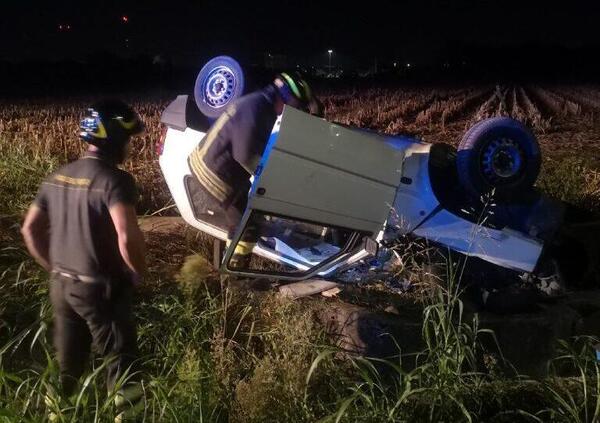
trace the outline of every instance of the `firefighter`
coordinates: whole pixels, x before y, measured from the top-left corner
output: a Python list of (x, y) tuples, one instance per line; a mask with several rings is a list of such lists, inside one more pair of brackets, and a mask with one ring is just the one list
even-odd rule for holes
[[(88, 144), (87, 150), (81, 158), (60, 168), (45, 179), (25, 217), (22, 232), (28, 250), (38, 263), (51, 273), (50, 297), (54, 312), (54, 340), (60, 371), (61, 386), (64, 397), (69, 397), (76, 391), (78, 378), (82, 375), (92, 342), (100, 354), (107, 358), (107, 380), (110, 391), (117, 388), (116, 399), (118, 414), (114, 421), (122, 421), (138, 411), (142, 403), (142, 393), (138, 382), (121, 383), (130, 372), (137, 353), (136, 332), (131, 313), (133, 289), (141, 280), (146, 270), (144, 238), (138, 226), (135, 207), (138, 197), (133, 176), (117, 167), (127, 157), (130, 137), (143, 131), (144, 125), (136, 113), (123, 102), (116, 100), (105, 100), (91, 107), (81, 125), (80, 138)], [(59, 419), (55, 412), (50, 412), (50, 419)]]
[[(263, 89), (241, 97), (229, 107), (225, 111), (208, 131), (203, 142), (189, 156), (190, 167), (204, 191), (220, 204), (225, 213), (229, 244), (246, 208), (250, 186), (250, 176), (254, 174), (277, 117), (283, 110), (284, 104), (318, 115), (322, 115), (322, 105), (313, 95), (307, 82), (298, 73), (282, 73), (277, 75), (272, 83)], [(241, 239), (236, 248), (229, 264), (233, 268), (244, 268), (248, 264), (251, 252), (258, 236), (256, 222), (249, 222)]]

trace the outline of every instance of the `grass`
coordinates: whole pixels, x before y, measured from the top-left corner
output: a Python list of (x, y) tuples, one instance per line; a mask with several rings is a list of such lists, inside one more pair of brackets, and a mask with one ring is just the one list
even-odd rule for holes
[[(292, 421), (311, 421), (319, 414), (323, 399), (331, 396), (332, 387), (325, 383), (315, 384), (308, 398), (304, 399), (306, 373), (316, 351), (326, 341), (308, 312), (296, 304), (268, 295), (255, 295), (220, 286), (213, 276), (199, 281), (197, 286), (157, 293), (140, 292), (141, 300), (136, 309), (141, 354), (140, 363), (146, 401), (145, 421), (180, 421), (185, 422), (212, 421), (271, 421), (281, 415)], [(57, 390), (57, 369), (50, 344), (51, 314), (47, 300), (46, 281), (44, 274), (25, 270), (36, 267), (19, 252), (2, 276), (2, 325), (0, 339), (0, 421), (39, 421), (46, 411), (44, 397), (47, 392)], [(110, 421), (115, 412), (112, 402), (114, 394), (104, 391), (103, 361), (95, 360), (88, 376), (81, 381), (81, 390), (72, 398), (57, 398), (50, 408), (62, 416), (64, 422)], [(330, 366), (319, 373), (329, 372), (328, 380), (339, 370)]]
[[(282, 299), (273, 294), (251, 293), (223, 284), (202, 256), (192, 255), (177, 275), (170, 275), (170, 283), (151, 279), (139, 294), (136, 310), (139, 343), (141, 351), (140, 364), (145, 393), (146, 422), (170, 421), (191, 422), (239, 421), (244, 422), (274, 421), (283, 416), (289, 421), (315, 421), (327, 407), (326, 400), (333, 402), (336, 386), (329, 381), (340, 380), (341, 366), (325, 366), (318, 371), (305, 398), (307, 372), (311, 362), (327, 341), (310, 310), (299, 304)], [(17, 247), (3, 249), (0, 258), (6, 267), (0, 278), (2, 293), (0, 307), (0, 421), (39, 421), (48, 410), (44, 400), (47, 392), (57, 390), (58, 371), (50, 344), (52, 322), (47, 296), (47, 276), (28, 258), (14, 230), (8, 234)], [(104, 390), (103, 360), (95, 359), (88, 375), (81, 382), (81, 390), (71, 398), (57, 398), (50, 407), (65, 422), (108, 422), (114, 415), (113, 394)]]
[[(502, 375), (479, 371), (478, 360), (481, 353), (479, 339), (483, 334), (476, 319), (465, 321), (456, 286), (436, 285), (423, 311), (425, 348), (419, 355), (402, 355), (388, 360), (343, 356), (328, 340), (313, 314), (321, 301), (293, 302), (270, 293), (248, 292), (220, 280), (202, 256), (194, 255), (188, 258), (178, 275), (162, 275), (170, 281), (151, 280), (139, 294), (136, 310), (139, 332), (141, 374), (145, 392), (145, 421), (207, 422), (336, 421), (352, 422), (519, 421), (568, 421), (574, 413), (583, 421), (591, 422), (598, 399), (597, 364), (590, 359), (589, 341), (583, 350), (577, 345), (552, 368), (582, 369), (578, 378), (549, 378), (541, 382), (505, 379)], [(1, 260), (7, 266), (0, 278), (1, 299), (0, 360), (0, 422), (38, 422), (48, 410), (43, 397), (57, 387), (57, 369), (50, 344), (51, 326), (46, 275), (39, 271), (20, 247), (2, 249)], [(50, 406), (66, 422), (109, 422), (114, 414), (113, 395), (104, 389), (103, 362), (96, 358), (75, 397), (57, 398)], [(417, 364), (406, 371), (409, 360)]]
[[(547, 380), (508, 379), (489, 358), (493, 352), (483, 350), (481, 339), (491, 335), (480, 327), (477, 316), (467, 318), (460, 297), (460, 266), (450, 268), (448, 283), (429, 281), (418, 286), (426, 298), (425, 305), (416, 301), (409, 306), (423, 320), (423, 350), (417, 354), (403, 354), (385, 360), (344, 355), (330, 340), (315, 315), (320, 308), (331, 305), (324, 300), (290, 301), (270, 293), (245, 291), (218, 277), (205, 258), (208, 247), (194, 233), (184, 231), (170, 236), (149, 235), (151, 276), (138, 295), (135, 310), (141, 354), (139, 364), (145, 393), (145, 422), (336, 422), (434, 422), (441, 421), (532, 422), (591, 422), (599, 420), (600, 373), (591, 349), (596, 339), (584, 338), (563, 343), (563, 354), (553, 362)], [(59, 414), (62, 422), (110, 422), (115, 414), (114, 393), (105, 391), (103, 361), (95, 357), (76, 394), (70, 399), (51, 394), (49, 407), (44, 396), (57, 390), (58, 370), (53, 356), (51, 312), (47, 297), (47, 277), (26, 254), (17, 231), (20, 217), (31, 201), (43, 176), (82, 151), (75, 137), (79, 106), (38, 104), (5, 107), (0, 114), (0, 372), (0, 422), (43, 422), (49, 409)], [(584, 159), (550, 159), (546, 162), (538, 185), (559, 197), (597, 210), (600, 184), (595, 165)], [(159, 102), (137, 104), (149, 127), (149, 134), (135, 141), (135, 157), (125, 165), (142, 185), (141, 213), (159, 210), (170, 202), (153, 157), (152, 142), (157, 137)], [(417, 104), (403, 113), (410, 117), (418, 112)], [(387, 119), (383, 105), (377, 119)], [(559, 378), (566, 370), (572, 376)]]
[(554, 197), (578, 206), (584, 209), (600, 213), (600, 165), (594, 157), (576, 156), (560, 156), (558, 157), (548, 157), (544, 160), (541, 174), (537, 184), (543, 191)]

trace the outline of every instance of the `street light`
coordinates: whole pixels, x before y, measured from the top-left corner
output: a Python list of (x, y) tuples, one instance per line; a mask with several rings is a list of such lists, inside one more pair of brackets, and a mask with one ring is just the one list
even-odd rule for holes
[(331, 73), (331, 59), (333, 51), (334, 50), (329, 49), (328, 51), (329, 59), (329, 70)]

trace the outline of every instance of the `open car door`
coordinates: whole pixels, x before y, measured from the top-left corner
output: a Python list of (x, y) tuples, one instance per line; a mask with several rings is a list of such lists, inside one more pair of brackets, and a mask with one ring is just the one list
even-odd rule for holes
[[(286, 106), (281, 119), (275, 126), (255, 176), (246, 211), (222, 262), (222, 270), (238, 275), (276, 277), (282, 280), (303, 280), (317, 275), (327, 276), (377, 252), (377, 240), (388, 218), (402, 174), (403, 151), (387, 144), (384, 137), (334, 124)], [(254, 255), (245, 268), (234, 267), (231, 259), (236, 248), (250, 240), (256, 243), (266, 256), (276, 261), (275, 265)]]

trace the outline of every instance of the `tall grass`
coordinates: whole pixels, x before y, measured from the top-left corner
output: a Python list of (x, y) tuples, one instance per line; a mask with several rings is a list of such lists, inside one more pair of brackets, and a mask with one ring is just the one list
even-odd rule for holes
[(600, 364), (596, 358), (596, 346), (600, 345), (597, 337), (582, 337), (575, 338), (572, 342), (561, 340), (559, 343), (562, 354), (555, 358), (550, 364), (555, 375), (560, 371), (564, 372), (565, 367), (569, 369), (573, 376), (569, 378), (561, 378), (553, 377), (544, 382), (544, 386), (551, 399), (555, 402), (555, 406), (540, 413), (554, 420), (577, 423), (587, 423), (600, 421)]
[[(326, 366), (318, 373), (305, 398), (305, 376), (311, 362), (326, 341), (310, 312), (299, 305), (272, 295), (253, 295), (219, 283), (214, 274), (204, 274), (205, 279), (197, 279), (198, 273), (180, 275), (180, 288), (141, 294), (141, 301), (136, 308), (139, 344), (141, 352), (138, 365), (144, 391), (144, 422), (207, 422), (230, 421), (250, 422), (287, 420), (300, 422), (317, 420), (335, 395), (335, 381), (342, 366)], [(115, 392), (107, 392), (105, 386), (104, 361), (98, 357), (94, 359), (87, 375), (82, 378), (79, 391), (68, 399), (59, 395), (58, 372), (51, 345), (51, 311), (47, 299), (46, 280), (19, 248), (7, 250), (7, 268), (0, 279), (3, 294), (0, 306), (0, 421), (18, 422), (25, 421), (37, 422), (50, 412), (57, 414), (60, 422), (110, 422), (116, 414), (114, 403)], [(126, 375), (121, 382), (124, 386), (130, 377)]]
[[(408, 355), (399, 350), (397, 357), (387, 360), (365, 357), (347, 357), (331, 344), (314, 317), (313, 302), (291, 302), (270, 294), (246, 292), (220, 280), (203, 258), (196, 256), (187, 260), (177, 278), (163, 273), (152, 274), (135, 307), (140, 347), (139, 374), (144, 390), (144, 412), (140, 419), (147, 422), (280, 422), (351, 421), (355, 422), (518, 421), (594, 422), (598, 420), (600, 381), (597, 362), (592, 358), (591, 340), (563, 345), (566, 351), (551, 366), (552, 377), (543, 381), (513, 380), (482, 372), (480, 337), (491, 335), (481, 328), (477, 316), (466, 315), (461, 298), (460, 267), (449, 262), (446, 283), (427, 283), (428, 299), (422, 310), (423, 329), (421, 334), (425, 348), (418, 354)], [(104, 361), (95, 356), (74, 397), (64, 398), (58, 392), (58, 370), (50, 343), (52, 333), (51, 310), (47, 298), (47, 278), (26, 254), (18, 236), (18, 218), (29, 204), (41, 179), (58, 165), (76, 157), (83, 147), (76, 137), (78, 119), (88, 101), (78, 101), (60, 105), (42, 103), (6, 106), (0, 112), (0, 309), (0, 422), (40, 422), (52, 411), (64, 422), (111, 422), (115, 414), (114, 393), (105, 389)], [(159, 131), (158, 116), (165, 103), (145, 102), (136, 104), (149, 127), (149, 133), (134, 141), (134, 157), (125, 166), (135, 174), (142, 188), (143, 202), (141, 211), (156, 210), (168, 203), (168, 195), (151, 149)], [(595, 207), (598, 199), (598, 177), (587, 163), (576, 160), (547, 164), (539, 184), (559, 197)], [(378, 106), (361, 114), (357, 121), (396, 128), (413, 127), (413, 121), (430, 98), (419, 94), (415, 101), (408, 93), (397, 96), (407, 103), (400, 106), (380, 104), (381, 93), (373, 92), (364, 94)], [(331, 115), (349, 119), (358, 103), (345, 107), (341, 97), (330, 96)], [(559, 378), (565, 367), (571, 370), (573, 378)], [(126, 384), (130, 375), (125, 375), (120, 384)], [(153, 254), (164, 256), (164, 249)]]
[[(481, 382), (482, 376), (477, 372), (480, 349), (479, 336), (490, 331), (479, 328), (476, 314), (470, 321), (465, 321), (463, 304), (460, 298), (462, 289), (459, 283), (457, 267), (448, 261), (446, 283), (430, 283), (427, 303), (423, 310), (423, 324), (422, 333), (425, 349), (419, 353), (408, 355), (400, 353), (395, 361), (358, 357), (350, 359), (356, 371), (357, 379), (349, 388), (349, 395), (341, 400), (337, 412), (330, 415), (330, 419), (337, 422), (347, 418), (351, 421), (475, 421), (476, 415), (466, 404), (465, 396)], [(311, 369), (317, 368), (327, 355), (335, 352), (325, 352), (314, 361)]]
[(594, 157), (563, 157), (559, 159), (547, 158), (544, 161), (542, 171), (537, 183), (537, 185), (547, 193), (556, 198), (576, 205), (585, 209), (600, 213), (600, 172), (598, 168), (598, 163)]

